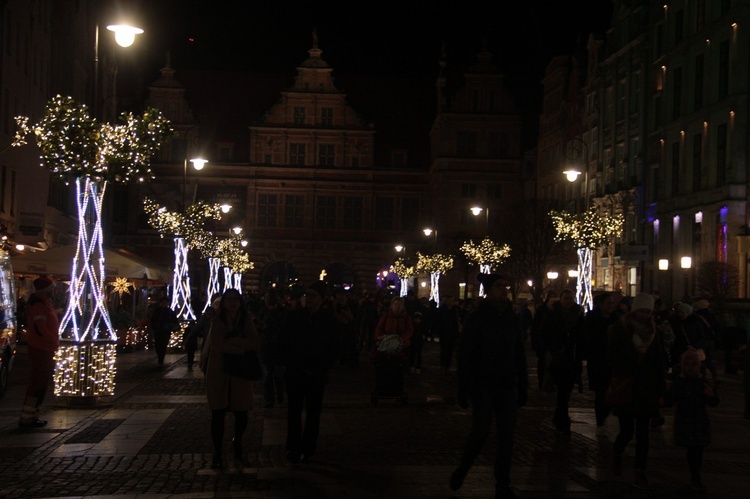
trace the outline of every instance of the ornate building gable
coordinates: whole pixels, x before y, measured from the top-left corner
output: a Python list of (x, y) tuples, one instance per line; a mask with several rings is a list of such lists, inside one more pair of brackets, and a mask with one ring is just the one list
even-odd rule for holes
[(345, 93), (335, 87), (331, 68), (321, 57), (322, 51), (318, 46), (317, 33), (313, 32), (313, 47), (308, 51), (309, 56), (297, 69), (297, 74), (292, 87), (281, 93), (281, 99), (271, 107), (260, 121), (250, 127), (251, 139), (251, 161), (262, 164), (285, 165), (349, 167), (358, 168), (373, 166), (374, 125), (366, 123), (347, 102)]
[(166, 65), (160, 70), (160, 78), (158, 79), (148, 87), (149, 95), (147, 99), (146, 106), (154, 107), (162, 111), (171, 122), (177, 124), (194, 122), (193, 114), (185, 97), (185, 89), (181, 83), (174, 77), (175, 71), (171, 66), (171, 58), (169, 53), (166, 53)]

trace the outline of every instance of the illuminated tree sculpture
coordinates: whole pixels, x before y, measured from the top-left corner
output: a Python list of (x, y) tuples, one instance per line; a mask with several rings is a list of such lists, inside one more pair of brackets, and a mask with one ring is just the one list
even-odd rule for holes
[(429, 299), (432, 300), (439, 306), (439, 280), (441, 275), (453, 268), (454, 262), (453, 256), (440, 254), (426, 255), (417, 252), (418, 260), (416, 267), (417, 272), (424, 272), (430, 274), (430, 282), (431, 286)]
[(249, 261), (249, 257), (242, 248), (240, 238), (232, 236), (219, 242), (217, 253), (222, 266), (224, 267), (224, 291), (231, 288), (235, 289), (242, 292), (242, 286), (241, 282), (242, 274), (253, 268), (254, 264)]
[(175, 265), (173, 276), (173, 289), (171, 307), (182, 321), (195, 320), (195, 315), (192, 308), (188, 259), (187, 257), (189, 249), (208, 244), (207, 241), (213, 236), (203, 228), (208, 219), (221, 219), (221, 208), (219, 204), (209, 205), (202, 201), (197, 202), (187, 208), (184, 213), (171, 212), (147, 197), (144, 201), (144, 210), (149, 217), (147, 222), (163, 236), (168, 235), (174, 236)]
[(622, 215), (603, 216), (593, 207), (580, 214), (574, 214), (564, 211), (551, 211), (550, 215), (557, 232), (556, 241), (571, 241), (577, 249), (578, 259), (578, 273), (576, 293), (577, 301), (588, 311), (593, 308), (593, 297), (591, 288), (592, 274), (592, 252), (607, 245), (613, 237), (618, 237), (622, 234), (623, 219)]
[(400, 296), (403, 297), (407, 295), (408, 291), (408, 280), (416, 276), (417, 272), (415, 266), (408, 266), (404, 258), (398, 258), (391, 267), (392, 272), (396, 273), (400, 280)]
[[(488, 274), (502, 264), (510, 255), (511, 248), (506, 244), (501, 246), (492, 241), (489, 237), (485, 237), (479, 244), (475, 243), (471, 240), (463, 244), (460, 249), (469, 261), (479, 266), (481, 273)], [(484, 289), (481, 283), (479, 291), (480, 296), (484, 296)]]
[(55, 394), (65, 396), (92, 397), (113, 395), (116, 336), (105, 302), (105, 263), (101, 222), (103, 198), (109, 181), (122, 183), (150, 180), (153, 176), (149, 163), (162, 144), (172, 133), (171, 125), (158, 110), (149, 109), (139, 116), (123, 113), (116, 124), (102, 123), (90, 116), (87, 106), (58, 95), (48, 102), (43, 118), (33, 126), (26, 117), (17, 117), (18, 130), (13, 145), (20, 146), (26, 144), (26, 137), (32, 133), (41, 152), (42, 165), (63, 182), (75, 184), (78, 215), (78, 235), (76, 253), (72, 263), (68, 305), (60, 324), (61, 347), (56, 354)]

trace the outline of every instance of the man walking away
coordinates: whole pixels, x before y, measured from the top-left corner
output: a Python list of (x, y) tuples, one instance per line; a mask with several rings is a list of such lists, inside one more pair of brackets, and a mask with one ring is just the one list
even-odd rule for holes
[(517, 408), (526, 405), (528, 382), (523, 339), (518, 317), (514, 311), (505, 286), (497, 274), (480, 274), (479, 279), (487, 291), (487, 296), (467, 318), (458, 352), (458, 399), (460, 407), (467, 408), (470, 404), (473, 410), (472, 425), (459, 466), (451, 475), (449, 484), (452, 490), (458, 490), (489, 434), (493, 418), (496, 424), (497, 448), (494, 470), (496, 485), (496, 498), (512, 498), (517, 497), (510, 485), (510, 473)]

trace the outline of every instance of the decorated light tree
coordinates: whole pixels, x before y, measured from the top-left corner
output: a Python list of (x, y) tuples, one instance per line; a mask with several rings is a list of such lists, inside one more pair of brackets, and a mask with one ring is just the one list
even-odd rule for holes
[[(475, 243), (471, 240), (463, 244), (460, 249), (469, 261), (479, 266), (480, 273), (488, 274), (499, 266), (509, 257), (511, 249), (507, 244), (501, 246), (492, 241), (489, 237), (485, 237), (480, 243)], [(480, 284), (479, 292), (480, 296), (484, 295), (483, 285)]]
[(27, 117), (17, 117), (18, 131), (14, 142), (15, 146), (25, 145), (28, 134), (33, 134), (41, 152), (42, 165), (61, 181), (75, 184), (78, 221), (78, 237), (75, 257), (72, 262), (68, 305), (60, 323), (61, 346), (56, 355), (55, 396), (84, 397), (89, 400), (114, 394), (114, 372), (116, 337), (106, 305), (103, 235), (101, 223), (103, 199), (109, 182), (126, 183), (153, 179), (150, 163), (160, 146), (172, 133), (171, 125), (158, 110), (149, 109), (139, 116), (123, 113), (116, 124), (102, 123), (90, 116), (87, 106), (58, 95), (48, 102), (43, 118), (36, 124), (30, 124)]
[(191, 303), (190, 281), (188, 259), (188, 252), (190, 248), (196, 248), (206, 244), (208, 239), (213, 236), (203, 228), (208, 219), (221, 219), (221, 208), (219, 204), (210, 205), (200, 201), (188, 207), (184, 213), (172, 212), (147, 197), (144, 201), (144, 210), (149, 216), (148, 221), (162, 236), (167, 235), (174, 236), (174, 244), (175, 264), (173, 276), (173, 286), (171, 306), (178, 318), (184, 322), (196, 319)]
[(612, 238), (620, 236), (622, 232), (623, 218), (621, 214), (608, 216), (599, 214), (594, 206), (583, 213), (574, 214), (564, 211), (551, 211), (550, 214), (557, 233), (556, 241), (571, 241), (576, 246), (578, 257), (578, 272), (576, 293), (577, 301), (588, 311), (593, 308), (593, 297), (591, 287), (593, 269), (592, 264), (592, 252), (608, 244)]
[(219, 241), (217, 254), (221, 266), (224, 267), (224, 286), (223, 291), (230, 289), (235, 289), (241, 293), (242, 289), (241, 279), (243, 274), (254, 267), (253, 263), (249, 261), (249, 257), (242, 248), (241, 239), (235, 236)]
[(391, 267), (392, 272), (396, 273), (400, 280), (400, 296), (403, 297), (407, 295), (408, 291), (408, 280), (416, 276), (417, 272), (415, 266), (409, 266), (406, 262), (404, 258), (398, 258)]
[(436, 253), (431, 255), (423, 255), (417, 251), (418, 261), (416, 267), (417, 272), (424, 272), (430, 274), (430, 295), (429, 299), (434, 301), (438, 307), (440, 302), (439, 297), (439, 280), (441, 275), (453, 268), (454, 262), (453, 256)]

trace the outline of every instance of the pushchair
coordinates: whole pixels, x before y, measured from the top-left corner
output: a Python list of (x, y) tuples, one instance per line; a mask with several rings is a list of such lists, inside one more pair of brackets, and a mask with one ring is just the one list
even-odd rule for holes
[(396, 400), (402, 404), (406, 404), (408, 399), (404, 386), (403, 372), (405, 359), (402, 340), (398, 335), (387, 335), (382, 338), (377, 347), (377, 351), (375, 355), (375, 385), (371, 397), (371, 402), (375, 407), (381, 398)]

